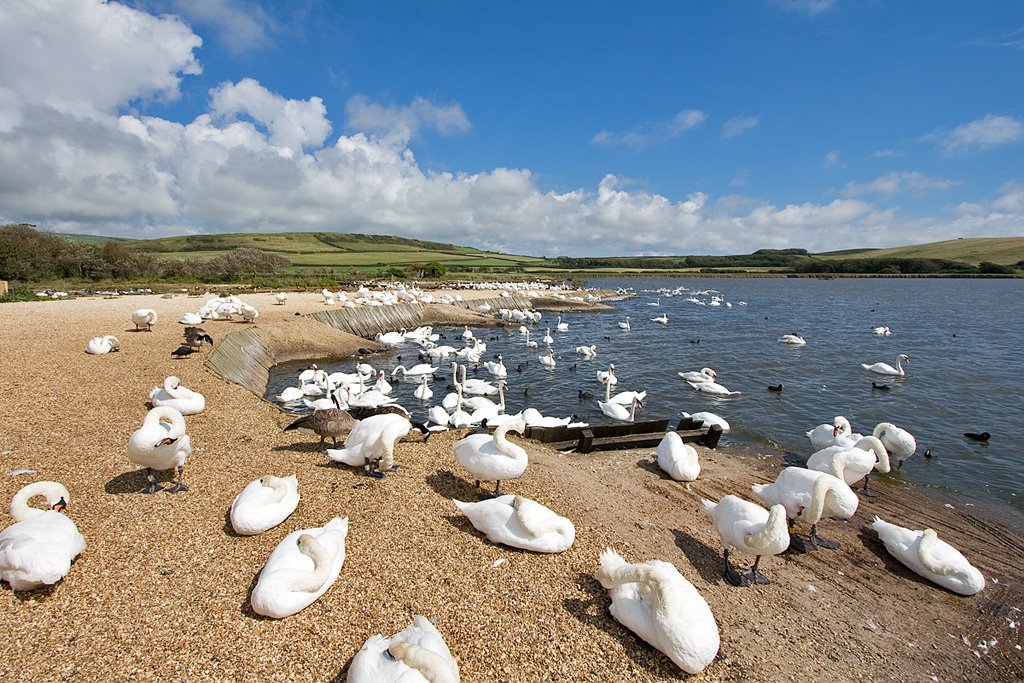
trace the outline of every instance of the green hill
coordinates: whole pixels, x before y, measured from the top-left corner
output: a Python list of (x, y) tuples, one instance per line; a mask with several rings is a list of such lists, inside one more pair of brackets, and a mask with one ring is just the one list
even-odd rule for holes
[(435, 262), (448, 267), (468, 266), (474, 267), (518, 268), (544, 262), (540, 258), (490, 252), (444, 243), (389, 236), (318, 232), (314, 233), (242, 233), (193, 235), (135, 241), (133, 245), (137, 250), (181, 258), (212, 257), (237, 248), (251, 248), (281, 255), (289, 260), (293, 268), (353, 268), (368, 270), (384, 267)]
[(984, 262), (989, 262), (1004, 265), (1012, 265), (1024, 260), (1024, 237), (997, 237), (993, 238), (966, 238), (914, 245), (879, 249), (847, 250), (815, 254), (816, 257), (828, 260), (854, 258), (923, 258), (965, 262), (974, 265)]

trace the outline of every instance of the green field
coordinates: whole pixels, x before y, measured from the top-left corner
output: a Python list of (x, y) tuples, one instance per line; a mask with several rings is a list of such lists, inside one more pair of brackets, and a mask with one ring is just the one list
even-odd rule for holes
[[(389, 236), (318, 232), (298, 233), (245, 233), (192, 235), (146, 240), (130, 240), (131, 247), (142, 251), (181, 259), (214, 258), (236, 248), (256, 249), (277, 254), (287, 259), (290, 265), (286, 270), (292, 274), (305, 270), (356, 270), (369, 275), (388, 267), (417, 267), (436, 262), (455, 274), (519, 272), (528, 276), (546, 277), (630, 274), (668, 275), (672, 274), (732, 272), (739, 270), (753, 274), (784, 273), (790, 270), (786, 263), (762, 266), (741, 255), (718, 257), (699, 268), (677, 263), (685, 256), (625, 257), (589, 260), (586, 265), (565, 263), (561, 260), (483, 251), (459, 245)], [(1024, 237), (970, 238), (884, 249), (853, 249), (792, 257), (797, 261), (808, 259), (831, 261), (846, 259), (940, 259), (976, 265), (983, 262), (1012, 266), (1024, 260)], [(100, 245), (106, 238), (71, 235), (74, 239)], [(737, 266), (730, 265), (732, 258), (743, 263)]]
[(1024, 237), (1000, 237), (998, 238), (967, 238), (915, 245), (880, 249), (852, 250), (815, 254), (816, 257), (828, 260), (851, 258), (924, 258), (966, 262), (976, 265), (984, 261), (1005, 265), (1012, 265), (1024, 260)]

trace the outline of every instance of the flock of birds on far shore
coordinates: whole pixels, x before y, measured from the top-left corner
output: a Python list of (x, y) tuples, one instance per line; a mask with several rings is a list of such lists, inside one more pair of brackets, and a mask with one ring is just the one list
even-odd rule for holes
[[(453, 457), (473, 482), (479, 500), (452, 502), (490, 542), (542, 553), (561, 553), (575, 543), (574, 523), (538, 501), (501, 491), (501, 484), (522, 477), (530, 465), (527, 449), (507, 437), (532, 425), (570, 424), (571, 418), (549, 418), (529, 409), (514, 415), (504, 414), (508, 372), (501, 356), (483, 363), (494, 382), (467, 378), (466, 363), (480, 363), (487, 346), (466, 327), (463, 349), (443, 348), (430, 328), (380, 336), (385, 343), (418, 342), (427, 362), (395, 368), (390, 375), (417, 382), (416, 398), (426, 402), (433, 394), (428, 384), (443, 362), (449, 362), (453, 391), (429, 411), (429, 425), (417, 423), (390, 395), (392, 388), (384, 372), (361, 363), (354, 373), (329, 373), (314, 366), (299, 374), (298, 383), (278, 395), (280, 401), (304, 401), (313, 411), (284, 428), (313, 432), (330, 461), (361, 469), (377, 479), (397, 470), (394, 447), (416, 429), (424, 441), (438, 429), (478, 427), (453, 445)], [(858, 511), (859, 495), (876, 496), (867, 486), (870, 474), (898, 467), (917, 450), (915, 437), (892, 423), (879, 423), (868, 437), (855, 434), (844, 416), (806, 432), (815, 451), (804, 467), (786, 467), (771, 483), (753, 485), (752, 492), (767, 508), (733, 494), (701, 502), (722, 541), (726, 582), (738, 587), (770, 583), (759, 567), (762, 559), (787, 551), (806, 552), (840, 545), (817, 534), (820, 521), (850, 518)], [(610, 547), (600, 554), (595, 577), (611, 595), (611, 615), (690, 674), (701, 671), (716, 658), (721, 641), (710, 605), (672, 563), (656, 559), (632, 564)], [(12, 499), (10, 511), (16, 523), (0, 532), (0, 578), (19, 591), (56, 583), (68, 573), (72, 562), (85, 548), (85, 539), (65, 513), (71, 496), (58, 482), (42, 481), (26, 485)], [(322, 526), (290, 531), (268, 556), (249, 597), (255, 613), (282, 619), (308, 607), (330, 588), (343, 568), (349, 518), (335, 517)], [(127, 440), (126, 459), (146, 470), (142, 494), (185, 492), (184, 466), (193, 448), (184, 418), (205, 412), (206, 399), (171, 376), (149, 392), (152, 408)], [(368, 639), (350, 663), (348, 681), (459, 681), (458, 665), (441, 634), (427, 619), (415, 615), (412, 625), (390, 638), (378, 634)], [(890, 554), (916, 573), (955, 593), (971, 596), (984, 588), (985, 578), (956, 548), (939, 539), (933, 529), (913, 530), (875, 518), (872, 524)], [(300, 503), (298, 478), (268, 475), (245, 484), (229, 508), (230, 524), (238, 535), (261, 534), (285, 522)], [(697, 451), (670, 430), (653, 453), (654, 460), (674, 481), (695, 481), (701, 470)], [(618, 380), (612, 363), (596, 377), (606, 389), (601, 411), (616, 420), (633, 420), (646, 392), (611, 392)], [(678, 374), (695, 390), (731, 396), (711, 367)], [(182, 316), (188, 348), (214, 342), (193, 318)], [(879, 375), (905, 375), (908, 356), (900, 353), (894, 367), (884, 363), (864, 364), (864, 369)], [(108, 335), (89, 341), (87, 354), (118, 352), (119, 340)], [(234, 301), (221, 302), (205, 312), (225, 318), (245, 310)], [(149, 308), (131, 314), (137, 329), (151, 329), (158, 316)], [(755, 557), (752, 567), (742, 574), (732, 566), (731, 552)], [(692, 416), (709, 424), (730, 425), (717, 415), (705, 413)], [(807, 343), (793, 332), (779, 339), (786, 344)], [(576, 347), (581, 356), (594, 358), (596, 345)], [(43, 496), (47, 510), (31, 507), (30, 499)], [(158, 472), (172, 472), (169, 487), (158, 481)], [(543, 340), (552, 366), (550, 328)], [(796, 524), (810, 526), (807, 537), (796, 534)], [(522, 326), (527, 348), (531, 347), (530, 329)], [(482, 489), (483, 482), (495, 482), (493, 493)], [(517, 314), (502, 310), (499, 315), (515, 320)], [(987, 432), (966, 436), (987, 441)], [(559, 318), (555, 332), (568, 330)], [(889, 328), (875, 328), (875, 334), (890, 334)], [(629, 317), (617, 326), (630, 330)], [(666, 316), (651, 319), (666, 325)]]

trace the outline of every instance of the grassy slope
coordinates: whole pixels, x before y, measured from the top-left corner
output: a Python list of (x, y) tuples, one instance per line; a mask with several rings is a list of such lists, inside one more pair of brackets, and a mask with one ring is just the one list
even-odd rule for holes
[[(294, 268), (352, 267), (370, 269), (391, 265), (420, 264), (435, 261), (448, 265), (503, 267), (523, 267), (530, 271), (542, 271), (555, 264), (540, 258), (480, 251), (472, 248), (442, 243), (387, 236), (334, 233), (235, 233), (181, 236), (148, 240), (130, 240), (140, 249), (165, 255), (187, 258), (216, 256), (221, 252), (241, 247), (259, 249), (280, 254), (290, 260)], [(1024, 237), (970, 238), (883, 249), (852, 249), (816, 254), (817, 258), (830, 259), (861, 258), (934, 258), (978, 264), (983, 261), (1009, 265), (1024, 260)], [(73, 238), (97, 244), (113, 238), (68, 235)]]
[(883, 249), (849, 250), (815, 255), (824, 259), (865, 258), (932, 258), (966, 262), (976, 265), (983, 261), (1007, 265), (1013, 265), (1024, 258), (1024, 237), (1000, 237), (996, 238), (967, 238)]
[(447, 265), (455, 265), (510, 267), (543, 263), (542, 259), (525, 256), (498, 254), (450, 244), (386, 236), (333, 233), (240, 233), (184, 236), (138, 241), (136, 246), (143, 250), (181, 258), (210, 257), (234, 248), (253, 248), (279, 254), (290, 260), (294, 268), (352, 267), (372, 269), (392, 265), (420, 264), (434, 261)]

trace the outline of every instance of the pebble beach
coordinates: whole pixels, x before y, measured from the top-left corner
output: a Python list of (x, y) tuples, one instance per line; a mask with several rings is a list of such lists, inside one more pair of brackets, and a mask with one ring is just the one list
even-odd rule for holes
[[(770, 482), (784, 465), (780, 454), (743, 448), (699, 449), (703, 470), (690, 485), (668, 479), (653, 463), (653, 449), (576, 455), (512, 436), (530, 455), (524, 477), (503, 484), (503, 490), (532, 498), (574, 521), (577, 540), (567, 552), (548, 556), (492, 544), (457, 511), (451, 499), (474, 500), (473, 483), (452, 456), (452, 444), (466, 432), (435, 433), (425, 444), (415, 431), (395, 449), (399, 469), (379, 480), (326, 459), (315, 436), (282, 429), (295, 418), (245, 388), (221, 378), (203, 364), (210, 347), (183, 359), (170, 356), (182, 339), (181, 313), (196, 310), (205, 299), (178, 294), (13, 303), (0, 306), (0, 333), (4, 356), (0, 377), (0, 494), (4, 501), (33, 480), (58, 480), (71, 491), (69, 513), (88, 543), (63, 582), (27, 593), (0, 586), (0, 680), (87, 681), (345, 680), (348, 664), (368, 636), (399, 632), (419, 613), (434, 622), (458, 663), (463, 681), (663, 681), (788, 680), (1013, 681), (1024, 679), (1020, 627), (1024, 605), (1024, 539), (998, 522), (951, 502), (882, 481), (850, 522), (823, 521), (823, 532), (843, 543), (839, 550), (766, 558), (760, 565), (771, 585), (736, 589), (722, 579), (721, 543), (699, 501), (731, 493), (750, 498), (750, 484)], [(716, 616), (722, 641), (717, 659), (702, 672), (691, 677), (608, 615), (609, 597), (593, 576), (601, 550), (612, 547), (633, 563), (655, 558), (671, 562), (700, 591)], [(336, 584), (308, 608), (281, 621), (253, 614), (247, 598), (268, 555), (289, 531), (322, 525), (333, 517), (348, 517), (347, 557)], [(146, 477), (125, 457), (126, 442), (148, 411), (148, 392), (171, 374), (206, 397), (205, 412), (185, 418), (194, 449), (183, 471), (188, 492), (139, 494)], [(874, 515), (913, 528), (932, 527), (982, 571), (989, 585), (969, 599), (945, 591), (912, 573), (888, 555), (869, 525)], [(258, 536), (235, 536), (227, 519), (230, 503), (247, 482), (268, 474), (298, 476), (301, 502), (285, 523)], [(350, 355), (371, 342), (335, 331), (312, 340), (318, 324), (303, 316), (324, 309), (319, 293), (290, 293), (285, 305), (275, 305), (273, 293), (243, 294), (270, 337), (300, 326), (314, 354)], [(122, 350), (98, 357), (83, 352), (90, 337), (117, 335)], [(160, 317), (152, 332), (134, 331), (130, 315), (137, 308), (154, 308)], [(249, 325), (237, 320), (203, 323), (216, 342)], [(3, 511), (0, 528), (14, 521)]]

